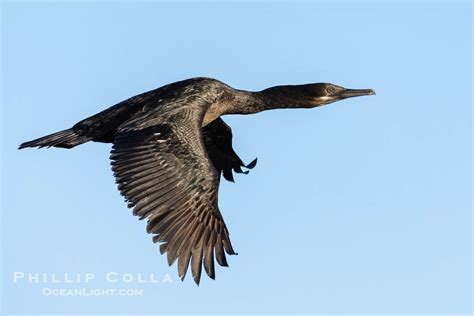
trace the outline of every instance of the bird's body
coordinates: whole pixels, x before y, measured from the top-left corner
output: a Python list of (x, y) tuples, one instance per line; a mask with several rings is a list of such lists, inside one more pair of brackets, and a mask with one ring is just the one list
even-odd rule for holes
[(161, 243), (160, 251), (167, 254), (169, 265), (178, 260), (179, 276), (183, 279), (190, 264), (194, 281), (199, 284), (202, 264), (210, 277), (214, 278), (214, 257), (220, 265), (227, 266), (225, 253), (234, 254), (227, 229), (217, 204), (218, 189), (221, 173), (228, 181), (233, 181), (233, 171), (241, 174), (243, 168), (254, 168), (256, 160), (246, 166), (232, 148), (232, 133), (230, 128), (220, 117), (226, 114), (249, 114), (271, 109), (284, 108), (310, 108), (333, 102), (345, 98), (373, 94), (372, 90), (352, 90), (329, 84), (316, 84), (274, 87), (258, 92), (252, 92), (235, 89), (217, 80), (208, 78), (194, 78), (170, 84), (123, 101), (95, 115), (78, 122), (72, 128), (24, 143), (19, 147), (55, 147), (70, 148), (89, 141), (113, 143), (111, 158), (113, 171), (120, 191), (136, 215), (148, 219), (147, 232), (155, 234), (154, 241)]

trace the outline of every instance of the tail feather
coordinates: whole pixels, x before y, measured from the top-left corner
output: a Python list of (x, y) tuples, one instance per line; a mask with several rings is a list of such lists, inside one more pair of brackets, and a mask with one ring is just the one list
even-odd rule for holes
[(18, 149), (21, 149), (29, 147), (37, 147), (41, 148), (46, 147), (51, 147), (70, 148), (88, 141), (90, 139), (86, 136), (82, 135), (76, 131), (72, 129), (68, 129), (27, 142), (21, 144)]

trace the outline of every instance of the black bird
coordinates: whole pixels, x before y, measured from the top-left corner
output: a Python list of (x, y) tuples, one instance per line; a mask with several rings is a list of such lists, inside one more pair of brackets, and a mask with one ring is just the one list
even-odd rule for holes
[(199, 286), (202, 264), (210, 278), (215, 279), (214, 257), (221, 266), (228, 266), (224, 252), (230, 255), (234, 254), (228, 231), (218, 207), (218, 190), (221, 173), (228, 181), (233, 181), (233, 172), (242, 173), (242, 168), (251, 169), (256, 165), (257, 159), (246, 166), (233, 149), (231, 128), (220, 118), (224, 114), (250, 114), (272, 109), (287, 108), (313, 108), (348, 98), (376, 94), (370, 89), (347, 89), (333, 84), (323, 83), (277, 86), (256, 92), (235, 89), (217, 80), (209, 78), (194, 78), (166, 85), (157, 89), (132, 97), (77, 123), (73, 127), (20, 145), (19, 149), (30, 147), (50, 147), (71, 148), (89, 141), (112, 143), (111, 164), (118, 188), (135, 215), (148, 219), (147, 232), (154, 234), (153, 241), (160, 243), (160, 253), (167, 253), (169, 266), (177, 260), (179, 277), (183, 280), (190, 264), (194, 280)]

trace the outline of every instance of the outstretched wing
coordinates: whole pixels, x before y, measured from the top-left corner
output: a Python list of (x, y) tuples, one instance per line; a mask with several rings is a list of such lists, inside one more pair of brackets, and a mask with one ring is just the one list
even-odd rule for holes
[(255, 159), (246, 166), (232, 148), (232, 130), (220, 117), (202, 128), (202, 135), (206, 150), (215, 168), (220, 175), (221, 171), (225, 179), (229, 181), (234, 181), (232, 170), (237, 173), (248, 173), (248, 171), (243, 171), (242, 168), (252, 169), (256, 165), (257, 159)]
[(201, 126), (206, 106), (185, 106), (178, 110), (168, 111), (159, 111), (134, 118), (122, 125), (116, 135), (111, 155), (113, 171), (121, 193), (127, 200), (135, 215), (148, 219), (147, 232), (155, 234), (153, 241), (162, 243), (159, 248), (162, 254), (166, 253), (169, 265), (173, 264), (177, 258), (179, 275), (183, 280), (190, 262), (193, 279), (199, 285), (202, 262), (209, 277), (215, 279), (214, 256), (221, 266), (227, 266), (224, 250), (229, 254), (234, 254), (227, 229), (218, 207), (219, 174), (212, 165), (205, 150), (201, 135)]

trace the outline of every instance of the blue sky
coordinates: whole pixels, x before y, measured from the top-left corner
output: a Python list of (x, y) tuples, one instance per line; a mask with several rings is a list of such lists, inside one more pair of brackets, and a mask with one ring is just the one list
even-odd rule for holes
[[(2, 2), (2, 310), (11, 313), (103, 313), (107, 312), (162, 313), (293, 313), (471, 313), (472, 226), (471, 207), (472, 6), (470, 1), (380, 1), (210, 2), (21, 2)], [(318, 82), (330, 82), (352, 88), (374, 88), (378, 96), (348, 100), (317, 109), (272, 111), (250, 116), (232, 116), (223, 118), (233, 127), (235, 149), (246, 162), (258, 156), (258, 165), (248, 176), (237, 176), (235, 184), (223, 182), (220, 192), (220, 205), (238, 255), (229, 258), (230, 268), (218, 268), (216, 282), (205, 278), (198, 289), (189, 277), (183, 284), (145, 232), (145, 223), (134, 218), (116, 189), (108, 160), (110, 145), (92, 143), (70, 150), (15, 150), (19, 143), (65, 128), (128, 97), (171, 82), (195, 76), (212, 76), (240, 89), (260, 90), (273, 85)], [(144, 290), (142, 296), (61, 297), (43, 294), (44, 288), (135, 288)], [(13, 272), (82, 275), (92, 272), (97, 278), (86, 284), (13, 282)], [(109, 283), (103, 276), (111, 272), (163, 279), (168, 273), (173, 283)]]

